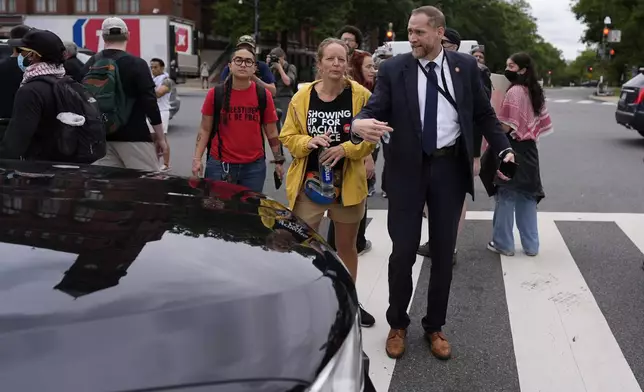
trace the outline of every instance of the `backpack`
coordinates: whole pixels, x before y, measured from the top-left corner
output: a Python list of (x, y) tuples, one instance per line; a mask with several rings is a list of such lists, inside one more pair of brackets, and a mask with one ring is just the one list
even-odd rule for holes
[[(225, 92), (225, 82), (215, 85), (214, 90), (214, 105), (215, 107), (213, 119), (213, 128), (211, 132), (207, 146), (207, 156), (210, 156), (211, 147), (213, 138), (217, 135), (218, 137), (218, 152), (220, 160), (222, 156), (222, 140), (219, 132), (219, 128), (221, 121), (221, 114)], [(262, 137), (263, 145), (265, 144), (262, 129), (264, 122), (264, 114), (267, 104), (266, 90), (255, 83), (258, 100), (258, 104), (260, 123), (260, 132)]]
[(108, 135), (117, 132), (128, 120), (133, 108), (134, 101), (125, 95), (117, 63), (117, 60), (128, 55), (126, 52), (121, 52), (110, 58), (104, 56), (103, 51), (94, 57), (94, 63), (89, 67), (89, 71), (84, 77), (82, 83), (85, 87), (96, 99), (101, 112), (103, 121)]
[[(51, 85), (56, 107), (57, 120), (52, 127), (57, 144), (56, 149), (65, 162), (90, 164), (106, 156), (106, 134), (97, 100), (79, 83), (68, 76), (61, 78), (49, 76), (39, 76), (28, 81), (41, 80)], [(84, 117), (84, 123), (80, 124), (70, 120), (82, 120), (72, 114)]]

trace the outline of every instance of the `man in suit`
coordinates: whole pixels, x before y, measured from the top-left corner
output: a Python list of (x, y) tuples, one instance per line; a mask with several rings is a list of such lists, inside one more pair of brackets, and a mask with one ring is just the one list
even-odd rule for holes
[(514, 161), (514, 154), (484, 91), (476, 60), (468, 54), (444, 51), (441, 43), (445, 29), (445, 18), (441, 11), (431, 6), (423, 6), (413, 11), (408, 24), (408, 34), (413, 53), (396, 56), (380, 66), (376, 88), (367, 105), (354, 120), (352, 126), (352, 140), (356, 143), (362, 140), (377, 142), (383, 135), (390, 140), (386, 171), (389, 201), (388, 230), (393, 243), (393, 250), (389, 260), (389, 307), (386, 314), (391, 329), (387, 337), (386, 352), (392, 359), (404, 355), (407, 331), (410, 321), (407, 311), (412, 292), (412, 270), (421, 234), (423, 206), (427, 202), (430, 231), (432, 235), (431, 250), (432, 261), (427, 303), (427, 312), (422, 321), (426, 339), (430, 342), (432, 355), (440, 359), (448, 359), (451, 355), (451, 348), (442, 330), (445, 322), (452, 276), (452, 256), (455, 246), (460, 215), (466, 193), (473, 194), (473, 164), (475, 131), (480, 131), (503, 161)]

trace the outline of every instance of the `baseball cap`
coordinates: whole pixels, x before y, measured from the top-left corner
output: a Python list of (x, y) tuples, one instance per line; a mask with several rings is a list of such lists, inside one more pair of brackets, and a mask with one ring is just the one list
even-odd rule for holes
[(9, 40), (8, 44), (21, 50), (26, 51), (33, 52), (41, 58), (43, 62), (61, 64), (64, 60), (64, 53), (66, 49), (61, 39), (53, 32), (46, 30), (40, 30), (35, 28), (28, 31), (23, 38)]
[(10, 32), (10, 39), (18, 39), (23, 38), (26, 34), (28, 32), (31, 30), (31, 27), (24, 25), (18, 25), (14, 27), (13, 27)]
[(128, 28), (125, 22), (121, 18), (115, 17), (109, 17), (104, 20), (102, 24), (102, 35), (126, 35), (128, 32)]
[(243, 45), (247, 45), (252, 47), (254, 50), (256, 47), (256, 43), (254, 38), (250, 35), (242, 35), (238, 40), (236, 46), (238, 47)]

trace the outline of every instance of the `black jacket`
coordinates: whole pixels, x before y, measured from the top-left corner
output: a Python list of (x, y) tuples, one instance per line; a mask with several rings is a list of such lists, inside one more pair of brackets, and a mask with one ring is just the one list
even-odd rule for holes
[(25, 84), (19, 88), (15, 96), (14, 108), (9, 125), (4, 137), (0, 143), (0, 159), (16, 159), (58, 161), (62, 158), (57, 153), (57, 144), (50, 127), (57, 121), (56, 102), (54, 98), (52, 86), (45, 81), (35, 80)]
[(9, 57), (0, 61), (0, 118), (6, 119), (11, 117), (13, 109), (16, 92), (20, 86), (23, 76), (23, 72), (19, 67), (17, 61), (17, 57)]

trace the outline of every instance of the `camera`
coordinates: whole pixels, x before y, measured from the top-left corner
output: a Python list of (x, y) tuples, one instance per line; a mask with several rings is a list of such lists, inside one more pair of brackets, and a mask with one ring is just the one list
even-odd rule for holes
[(270, 54), (269, 57), (269, 61), (271, 64), (275, 63), (279, 63), (279, 58), (278, 56), (274, 54)]

